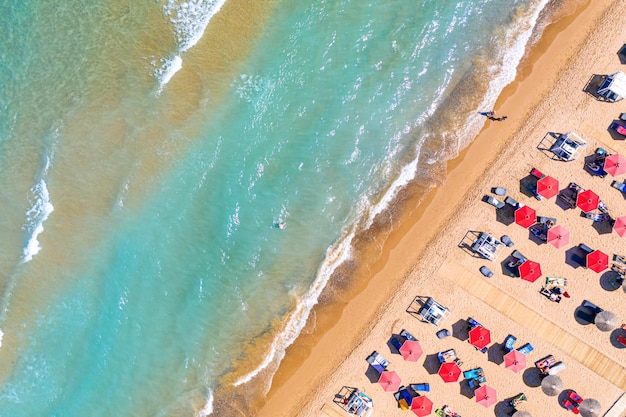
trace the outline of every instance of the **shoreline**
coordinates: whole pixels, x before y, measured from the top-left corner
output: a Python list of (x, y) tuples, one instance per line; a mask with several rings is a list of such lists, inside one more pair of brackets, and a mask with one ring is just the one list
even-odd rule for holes
[[(516, 80), (502, 91), (495, 106), (500, 115), (510, 115), (506, 123), (487, 123), (473, 143), (447, 164), (447, 176), (444, 185), (429, 192), (425, 201), (418, 208), (408, 209), (417, 197), (413, 191), (404, 192), (410, 196), (400, 203), (404, 208), (399, 210), (401, 218), (390, 232), (370, 233), (361, 237), (355, 246), (359, 249), (360, 257), (345, 268), (356, 283), (346, 290), (336, 290), (338, 278), (334, 277), (312, 313), (305, 328), (294, 344), (288, 348), (287, 353), (273, 379), (272, 387), (257, 415), (296, 415), (295, 409), (315, 398), (323, 388), (323, 381), (329, 378), (340, 363), (350, 357), (350, 346), (355, 348), (372, 333), (367, 324), (379, 321), (387, 303), (415, 270), (419, 267), (427, 246), (437, 238), (437, 232), (455, 213), (482, 175), (498, 158), (517, 129), (531, 112), (551, 90), (551, 86), (567, 68), (567, 63), (576, 53), (579, 46), (585, 43), (597, 17), (612, 5), (608, 2), (596, 3), (571, 1), (566, 6), (575, 5), (575, 13), (562, 16), (545, 28), (540, 39), (534, 44), (518, 69)], [(454, 204), (450, 205), (450, 190), (455, 190)], [(332, 297), (349, 301), (328, 302)], [(362, 265), (359, 259), (371, 259)], [(336, 340), (343, 340), (338, 347)], [(559, 68), (555, 72), (555, 61)]]

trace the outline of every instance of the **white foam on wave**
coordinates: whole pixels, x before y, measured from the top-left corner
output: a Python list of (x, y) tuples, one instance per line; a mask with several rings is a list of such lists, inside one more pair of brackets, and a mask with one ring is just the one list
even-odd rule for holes
[(189, 0), (185, 1), (167, 0), (162, 8), (165, 15), (173, 25), (177, 44), (177, 52), (173, 57), (160, 59), (162, 65), (151, 73), (159, 83), (159, 94), (172, 78), (182, 67), (182, 59), (181, 54), (187, 51), (197, 44), (202, 37), (212, 17), (220, 11), (221, 7), (225, 4), (226, 0)]
[(178, 54), (172, 58), (160, 60), (161, 66), (156, 69), (152, 72), (153, 76), (155, 77), (159, 84), (157, 94), (161, 93), (167, 84), (180, 69), (182, 69), (182, 59)]
[(4, 334), (2, 330), (0, 328), (0, 347), (2, 347), (2, 342)]
[(198, 410), (197, 417), (206, 417), (212, 414), (214, 409), (213, 408), (213, 394), (211, 390), (207, 388), (207, 392), (205, 398), (205, 403), (202, 409)]
[(29, 235), (26, 245), (23, 249), (22, 260), (23, 263), (29, 262), (41, 249), (38, 237), (44, 230), (43, 224), (54, 210), (54, 207), (51, 202), (49, 193), (45, 179), (51, 163), (50, 157), (46, 157), (46, 163), (45, 163), (39, 180), (30, 190), (29, 201), (31, 205), (30, 209), (26, 211), (26, 222), (22, 227)]

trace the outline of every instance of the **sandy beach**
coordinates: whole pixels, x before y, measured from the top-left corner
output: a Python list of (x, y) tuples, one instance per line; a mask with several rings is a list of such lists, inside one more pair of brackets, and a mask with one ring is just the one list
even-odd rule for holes
[[(574, 313), (585, 299), (616, 314), (620, 325), (626, 321), (626, 292), (607, 286), (611, 273), (597, 273), (578, 264), (580, 242), (609, 254), (626, 254), (626, 241), (604, 225), (583, 217), (579, 208), (566, 208), (556, 197), (538, 200), (524, 187), (533, 168), (557, 179), (562, 190), (572, 181), (599, 194), (613, 217), (626, 216), (626, 195), (610, 186), (614, 179), (624, 182), (625, 176), (594, 176), (584, 169), (585, 161), (597, 148), (626, 155), (626, 142), (613, 139), (608, 127), (626, 108), (625, 100), (615, 103), (602, 102), (584, 89), (595, 76), (626, 69), (618, 54), (626, 38), (626, 1), (595, 0), (562, 2), (556, 11), (558, 19), (549, 26), (521, 63), (516, 80), (505, 89), (494, 107), (498, 116), (508, 116), (506, 121), (487, 121), (480, 135), (458, 158), (448, 163), (445, 183), (430, 192), (425, 203), (415, 207), (416, 196), (409, 189), (392, 227), (361, 237), (360, 252), (348, 273), (351, 285), (341, 285), (343, 276), (334, 280), (324, 293), (301, 336), (288, 350), (264, 403), (259, 406), (258, 416), (347, 416), (333, 400), (344, 386), (359, 388), (374, 400), (374, 416), (414, 415), (400, 409), (392, 393), (383, 391), (365, 360), (374, 350), (382, 354), (402, 379), (402, 384), (430, 383), (430, 392), (424, 394), (434, 403), (433, 411), (447, 404), (461, 415), (511, 415), (507, 400), (523, 392), (528, 399), (518, 407), (536, 416), (570, 416), (558, 401), (569, 389), (600, 402), (603, 416), (626, 416), (626, 348), (620, 348), (615, 340), (620, 330), (602, 332), (593, 324), (578, 324)], [(482, 199), (491, 194), (492, 187), (505, 187), (508, 196), (535, 209), (540, 216), (552, 217), (571, 232), (569, 245), (558, 249), (537, 239), (526, 229), (516, 224), (505, 209), (498, 211)], [(462, 371), (483, 367), (488, 385), (497, 390), (497, 403), (487, 408), (478, 404), (462, 375), (458, 382), (444, 383), (438, 373), (437, 353), (453, 348), (462, 362)], [(513, 242), (494, 263), (474, 255), (462, 245), (477, 232), (487, 232), (498, 238), (507, 234)], [(564, 390), (560, 397), (543, 394), (534, 362), (551, 354), (567, 366), (560, 374)], [(568, 162), (560, 161), (544, 149), (558, 134), (574, 131), (589, 143), (579, 159)], [(432, 297), (451, 311), (440, 327), (450, 329), (451, 337), (437, 339), (437, 328), (420, 320), (415, 313), (420, 299)], [(542, 276), (533, 283), (508, 275), (507, 262), (514, 249), (541, 264)], [(517, 346), (532, 343), (525, 370), (515, 373), (504, 367), (502, 344), (509, 333), (517, 337)], [(424, 352), (417, 362), (406, 361), (389, 343), (389, 338), (405, 329), (419, 340)], [(491, 341), (487, 353), (481, 353), (468, 343), (467, 320), (471, 316), (491, 331)], [(539, 293), (547, 277), (566, 277), (568, 297), (554, 303)], [(485, 264), (495, 273), (491, 279), (483, 277), (478, 269)]]

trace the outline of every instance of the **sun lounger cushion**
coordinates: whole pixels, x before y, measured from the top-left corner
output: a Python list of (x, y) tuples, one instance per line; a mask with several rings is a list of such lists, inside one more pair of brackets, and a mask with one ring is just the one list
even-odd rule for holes
[(496, 195), (501, 196), (505, 196), (507, 192), (507, 189), (503, 187), (494, 187), (492, 190), (492, 192)]
[(524, 354), (527, 354), (533, 351), (534, 348), (533, 347), (530, 343), (527, 343), (521, 347), (517, 349), (518, 351)]
[(410, 387), (415, 391), (430, 392), (430, 387), (429, 383), (420, 383), (418, 384), (410, 384)]
[(507, 235), (503, 235), (500, 240), (501, 240), (502, 244), (503, 243), (508, 247), (512, 247), (514, 244), (510, 237)]
[(516, 337), (512, 335), (508, 335), (505, 339), (504, 348), (507, 352), (509, 352), (513, 350), (515, 342), (517, 341), (517, 338)]
[(514, 208), (518, 208), (520, 205), (521, 204), (514, 199), (509, 196), (507, 196), (505, 200), (505, 203), (510, 205), (514, 207)]

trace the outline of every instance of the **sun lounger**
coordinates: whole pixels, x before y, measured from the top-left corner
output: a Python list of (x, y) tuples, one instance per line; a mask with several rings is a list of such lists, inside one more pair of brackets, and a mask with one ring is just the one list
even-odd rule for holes
[(430, 392), (430, 387), (429, 383), (421, 383), (417, 384), (410, 384), (411, 389), (412, 389), (415, 391)]
[(444, 405), (445, 406), (441, 408), (443, 409), (437, 409), (435, 412), (436, 415), (440, 417), (461, 417), (461, 415), (454, 411), (448, 406)]
[(508, 266), (512, 268), (517, 267), (524, 263), (527, 259), (522, 253), (517, 250), (514, 250), (511, 255), (512, 259), (508, 264)]
[(610, 220), (610, 216), (606, 214), (602, 213), (596, 213), (590, 212), (585, 214), (586, 219), (590, 219), (595, 222), (601, 222), (606, 220)]
[(484, 201), (500, 210), (502, 208), (506, 205), (504, 203), (492, 196), (485, 195), (483, 199), (484, 199)]
[(573, 197), (565, 193), (562, 192), (558, 194), (557, 198), (561, 199), (565, 204), (571, 208), (575, 208), (576, 206), (576, 201), (575, 197)]
[(484, 373), (483, 368), (476, 368), (471, 370), (462, 372), (465, 379), (470, 380), (475, 379), (482, 380), (482, 382), (486, 382), (486, 380), (484, 376)]
[(551, 277), (547, 277), (546, 280), (546, 285), (561, 286), (566, 286), (567, 284), (567, 279), (565, 278)]
[(601, 200), (599, 200), (598, 206), (598, 210), (602, 213), (608, 215), (609, 215), (609, 209), (605, 203)]
[(533, 346), (529, 343), (527, 343), (525, 344), (519, 348), (517, 350), (522, 353), (527, 355), (528, 354), (534, 350)]
[(403, 342), (398, 337), (394, 335), (389, 340), (389, 342), (398, 352), (402, 346)]
[(567, 368), (566, 367), (564, 363), (560, 361), (556, 363), (548, 368), (548, 375), (556, 375), (563, 370)]
[(582, 250), (585, 254), (586, 255), (592, 253), (594, 250), (586, 245), (581, 243), (580, 245), (579, 243), (579, 249)]
[(417, 340), (414, 336), (404, 329), (402, 329), (400, 333), (400, 335), (404, 337), (404, 338), (408, 340), (417, 341)]
[(482, 324), (481, 324), (474, 319), (470, 317), (469, 317), (467, 321), (470, 330), (476, 327), (481, 326), (482, 328)]
[(527, 400), (527, 397), (522, 392), (515, 397), (509, 401), (509, 405), (514, 408), (515, 408), (521, 404), (523, 402)]
[(611, 270), (617, 273), (622, 276), (622, 277), (626, 275), (626, 266), (617, 264), (616, 265), (615, 263), (611, 265)]
[(550, 228), (551, 227), (555, 225), (557, 221), (557, 219), (555, 218), (543, 216), (537, 216), (537, 222)]
[(495, 187), (490, 191), (496, 195), (501, 196), (505, 196), (507, 192), (507, 189), (503, 187)]
[(533, 235), (543, 242), (547, 241), (547, 231), (544, 226), (534, 225), (529, 228), (529, 229)]
[(572, 390), (568, 393), (568, 397), (574, 402), (577, 404), (578, 404), (582, 403), (583, 399), (582, 398), (579, 394)]
[(604, 310), (602, 309), (591, 302), (585, 299), (581, 305), (584, 307), (588, 308), (593, 311), (594, 314), (599, 314), (599, 313)]
[(519, 208), (520, 207), (520, 203), (516, 201), (516, 200), (509, 196), (507, 196), (504, 202), (509, 205), (515, 208)]
[(366, 361), (375, 369), (380, 373), (381, 373), (386, 370), (389, 364), (389, 362), (381, 355), (376, 351), (374, 351), (371, 355), (366, 358)]
[(450, 336), (451, 334), (449, 330), (447, 329), (442, 329), (436, 332), (436, 336), (440, 339), (443, 339)]
[(457, 359), (455, 350), (454, 349), (451, 349), (438, 353), (438, 358), (440, 363), (451, 362)]
[(514, 244), (510, 237), (507, 235), (503, 235), (500, 240), (503, 243), (508, 247), (510, 247), (514, 246)]
[(517, 338), (516, 337), (512, 335), (508, 335), (505, 339), (504, 344), (504, 350), (507, 352), (509, 352), (513, 350), (514, 349), (514, 345), (517, 340)]
[(544, 174), (537, 169), (536, 168), (532, 168), (532, 169), (530, 172), (530, 174), (534, 177), (538, 179), (544, 178), (545, 176)]
[(561, 303), (560, 302), (562, 298), (561, 295), (557, 294), (553, 290), (542, 287), (540, 291), (539, 291), (542, 295), (546, 296), (549, 300), (557, 303)]
[(544, 374), (547, 375), (550, 367), (556, 364), (557, 362), (556, 358), (552, 355), (550, 355), (540, 360), (535, 362), (535, 366)]
[(406, 387), (402, 386), (395, 394), (394, 392), (394, 397), (398, 402), (402, 410), (407, 410), (409, 409), (414, 397), (413, 396)]
[(612, 187), (617, 189), (622, 192), (626, 193), (626, 183), (621, 182), (614, 180), (611, 184)]
[(594, 175), (599, 176), (602, 178), (607, 177), (607, 173), (608, 172), (604, 171), (604, 161), (600, 161), (596, 160), (596, 161), (589, 162), (585, 164), (585, 166), (589, 171), (591, 173)]
[(618, 255), (619, 254), (614, 254), (613, 257), (613, 261), (618, 262), (625, 264), (626, 264), (626, 256)]

